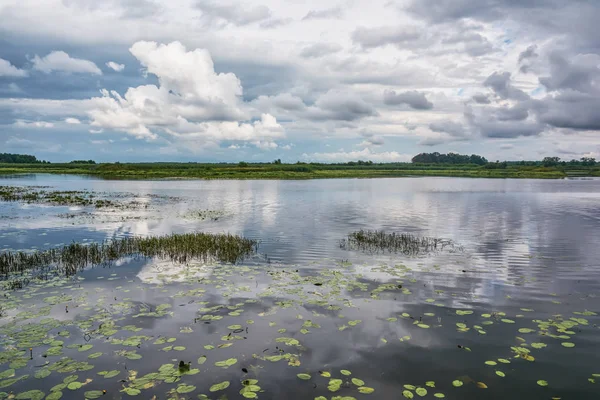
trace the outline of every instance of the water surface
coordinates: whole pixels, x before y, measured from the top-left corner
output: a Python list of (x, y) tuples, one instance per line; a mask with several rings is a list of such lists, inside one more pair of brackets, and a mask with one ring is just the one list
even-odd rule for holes
[[(448, 178), (357, 179), (300, 181), (114, 181), (42, 174), (0, 179), (0, 185), (50, 186), (54, 190), (90, 190), (134, 198), (149, 205), (141, 209), (109, 210), (0, 202), (0, 250), (40, 250), (75, 241), (98, 241), (129, 235), (157, 235), (188, 231), (229, 232), (260, 240), (259, 254), (238, 266), (193, 263), (184, 267), (160, 260), (123, 259), (111, 266), (89, 269), (74, 277), (32, 282), (23, 289), (3, 292), (9, 311), (0, 321), (0, 346), (21, 351), (13, 377), (30, 376), (0, 390), (17, 394), (36, 388), (49, 395), (51, 388), (73, 374), (85, 385), (74, 390), (63, 388), (63, 398), (83, 398), (86, 391), (107, 390), (102, 398), (129, 398), (138, 380), (165, 365), (191, 361), (191, 375), (178, 376), (175, 382), (151, 379), (138, 398), (197, 398), (201, 393), (211, 398), (241, 398), (245, 380), (257, 379), (258, 399), (304, 399), (340, 397), (398, 399), (408, 392), (430, 398), (441, 392), (447, 399), (512, 398), (596, 399), (600, 393), (599, 323), (600, 301), (600, 180), (499, 180)], [(390, 254), (368, 254), (340, 249), (339, 240), (359, 229), (376, 229), (449, 239), (462, 245), (464, 252), (442, 252), (419, 258)], [(219, 210), (218, 217), (205, 219), (189, 218), (189, 210)], [(14, 362), (0, 357), (0, 376)], [(227, 389), (210, 392), (211, 385), (229, 381)], [(214, 363), (236, 358), (236, 363), (225, 369)], [(120, 375), (106, 379), (96, 373), (117, 370)], [(30, 328), (41, 337), (29, 344)], [(109, 320), (115, 322), (115, 333), (105, 331)], [(52, 372), (46, 377), (34, 378), (40, 369)], [(52, 348), (62, 347), (60, 355), (45, 354)], [(360, 387), (373, 388), (373, 394), (361, 393)], [(69, 344), (94, 346), (84, 351)], [(297, 375), (310, 374), (310, 380), (298, 379)]]

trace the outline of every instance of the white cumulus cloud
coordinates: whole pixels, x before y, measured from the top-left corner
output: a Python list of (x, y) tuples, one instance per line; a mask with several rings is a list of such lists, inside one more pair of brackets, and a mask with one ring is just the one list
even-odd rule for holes
[(0, 77), (25, 77), (28, 75), (27, 71), (18, 68), (14, 66), (8, 61), (1, 58), (0, 59)]
[(122, 71), (125, 67), (125, 65), (123, 64), (119, 64), (115, 62), (111, 61), (110, 61), (106, 63), (106, 66), (117, 72), (118, 72)]
[(81, 124), (81, 121), (79, 119), (70, 117), (68, 118), (66, 118), (65, 121), (68, 124)]
[(33, 68), (45, 73), (50, 73), (56, 71), (71, 73), (87, 73), (97, 75), (102, 75), (101, 70), (92, 61), (70, 57), (70, 55), (63, 51), (53, 51), (44, 57), (40, 57), (36, 54), (32, 60)]
[(189, 143), (193, 148), (203, 143), (216, 143), (227, 140), (272, 143), (273, 139), (284, 136), (283, 128), (271, 114), (262, 114), (259, 121), (245, 122), (252, 119), (242, 99), (243, 90), (239, 79), (233, 73), (216, 73), (211, 56), (206, 49), (187, 50), (179, 41), (161, 45), (155, 42), (138, 41), (130, 49), (131, 54), (136, 57), (146, 69), (147, 73), (155, 75), (158, 79), (159, 85), (145, 85), (129, 88), (123, 96), (115, 91), (102, 90), (102, 97), (93, 98), (94, 107), (88, 111), (92, 126), (124, 131), (139, 138), (156, 139), (160, 133), (165, 133), (170, 141)]

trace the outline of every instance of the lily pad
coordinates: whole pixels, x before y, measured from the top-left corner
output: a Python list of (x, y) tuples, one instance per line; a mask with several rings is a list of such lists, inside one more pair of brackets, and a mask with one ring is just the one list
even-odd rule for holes
[(225, 381), (220, 383), (212, 385), (209, 389), (210, 392), (214, 392), (223, 390), (227, 389), (230, 385), (230, 383), (229, 381)]

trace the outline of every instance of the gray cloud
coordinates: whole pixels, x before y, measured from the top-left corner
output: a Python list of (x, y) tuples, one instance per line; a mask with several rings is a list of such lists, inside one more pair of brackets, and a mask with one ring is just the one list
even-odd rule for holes
[(213, 23), (223, 22), (238, 26), (242, 26), (262, 21), (268, 20), (271, 16), (271, 10), (266, 6), (262, 5), (247, 7), (240, 4), (224, 4), (221, 2), (217, 2), (210, 0), (197, 0), (195, 4), (196, 8), (202, 11), (202, 17), (206, 22)]
[(513, 87), (511, 83), (511, 74), (508, 72), (498, 73), (500, 72), (495, 72), (487, 78), (484, 82), (484, 86), (490, 87), (500, 98), (504, 99), (525, 100), (529, 98), (527, 94), (521, 90)]
[(322, 19), (334, 19), (341, 18), (344, 13), (343, 9), (340, 7), (333, 7), (328, 9), (316, 10), (310, 10), (301, 20)]
[(336, 53), (342, 50), (342, 46), (336, 43), (318, 43), (311, 45), (307, 46), (300, 51), (300, 56), (306, 58), (316, 58)]
[(521, 103), (513, 107), (504, 107), (496, 109), (496, 117), (498, 121), (522, 121), (528, 118), (529, 114), (528, 108)]
[(119, 9), (122, 18), (142, 18), (154, 15), (160, 12), (162, 6), (151, 0), (105, 0), (101, 1), (91, 0), (63, 0), (62, 3), (69, 7), (84, 9), (92, 11), (101, 10), (110, 10)]
[(315, 102), (314, 106), (310, 107), (305, 114), (307, 118), (314, 120), (332, 120), (351, 121), (360, 119), (366, 117), (379, 115), (373, 106), (366, 102), (361, 98), (351, 93), (332, 90), (323, 95)]
[(440, 121), (429, 124), (429, 129), (435, 132), (440, 132), (447, 133), (454, 137), (460, 137), (465, 136), (466, 130), (467, 130), (463, 124), (453, 121), (445, 120), (447, 121)]
[(472, 98), (476, 103), (481, 104), (490, 104), (491, 101), (490, 100), (487, 95), (480, 93), (478, 93), (474, 95), (473, 94)]
[(549, 96), (542, 100), (534, 103), (533, 110), (537, 115), (540, 122), (559, 128), (565, 128), (577, 130), (600, 130), (600, 97), (590, 94), (571, 91), (567, 91), (555, 96)]
[(572, 58), (572, 61), (568, 60), (566, 56), (562, 53), (556, 51), (549, 54), (550, 76), (539, 78), (540, 83), (545, 86), (548, 90), (556, 90), (571, 89), (586, 93), (596, 93), (600, 96), (600, 55), (596, 54), (580, 54)]
[(520, 63), (527, 59), (536, 58), (538, 57), (537, 50), (537, 45), (533, 44), (535, 45), (530, 45), (527, 49), (519, 54), (518, 61)]
[(425, 94), (420, 92), (414, 91), (409, 91), (398, 93), (392, 90), (385, 90), (384, 93), (384, 103), (388, 105), (395, 105), (406, 104), (410, 106), (411, 108), (419, 110), (428, 110), (433, 108), (433, 104), (426, 98)]
[(271, 18), (267, 20), (260, 23), (260, 27), (264, 29), (273, 29), (278, 28), (278, 27), (287, 25), (294, 21), (292, 18)]
[(480, 34), (471, 30), (473, 29), (466, 29), (450, 35), (442, 39), (441, 42), (442, 46), (449, 45), (460, 45), (463, 51), (472, 56), (475, 57), (493, 52), (498, 51), (489, 40)]
[(364, 48), (374, 48), (390, 44), (401, 45), (412, 43), (421, 38), (423, 31), (415, 27), (396, 27), (386, 26), (384, 27), (372, 28), (358, 27), (352, 34), (352, 39), (354, 43), (359, 45)]

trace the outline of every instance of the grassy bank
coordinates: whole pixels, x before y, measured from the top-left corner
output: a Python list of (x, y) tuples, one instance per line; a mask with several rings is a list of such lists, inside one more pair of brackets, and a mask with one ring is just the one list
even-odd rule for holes
[(332, 178), (362, 178), (420, 176), (438, 176), (484, 178), (531, 178), (558, 179), (570, 176), (600, 176), (600, 167), (553, 167), (510, 165), (508, 167), (495, 169), (471, 164), (463, 165), (395, 163), (364, 165), (328, 164), (214, 164), (189, 163), (113, 163), (103, 164), (0, 164), (0, 175), (30, 173), (75, 174), (96, 176), (108, 179), (165, 179), (169, 178), (190, 179), (309, 179)]

